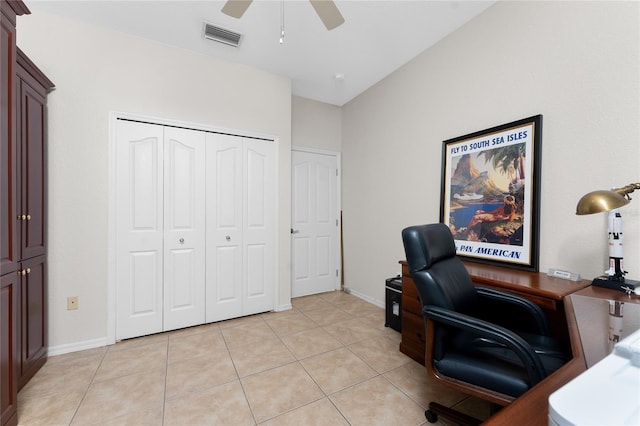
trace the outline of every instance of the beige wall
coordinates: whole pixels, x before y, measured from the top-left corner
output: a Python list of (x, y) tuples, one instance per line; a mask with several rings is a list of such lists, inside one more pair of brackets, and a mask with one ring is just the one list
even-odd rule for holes
[[(384, 301), (384, 279), (399, 272), (398, 260), (404, 258), (400, 237), (403, 226), (438, 221), (442, 140), (540, 113), (544, 115), (542, 156), (541, 239), (540, 269), (556, 267), (578, 271), (588, 278), (601, 273), (606, 263), (606, 224), (603, 215), (577, 217), (573, 214), (577, 199), (586, 191), (640, 181), (639, 68), (639, 3), (555, 2), (501, 2), (342, 108), (291, 96), (289, 80), (249, 68), (218, 61), (177, 49), (40, 13), (19, 18), (18, 44), (58, 86), (50, 97), (49, 174), (50, 346), (62, 346), (104, 339), (107, 331), (108, 113), (116, 110), (280, 136), (280, 154), (280, 304), (289, 303), (290, 144), (318, 149), (342, 151), (346, 286), (378, 304)], [(640, 279), (640, 202), (636, 200), (624, 209), (626, 266), (631, 278)], [(66, 311), (66, 296), (80, 295), (80, 310)]]
[[(18, 19), (18, 44), (57, 86), (49, 101), (49, 345), (62, 351), (66, 345), (97, 345), (107, 337), (108, 213), (109, 184), (108, 180), (109, 112), (120, 111), (275, 136), (279, 138), (279, 207), (281, 232), (279, 236), (279, 306), (287, 306), (290, 301), (290, 249), (289, 242), (290, 198), (291, 97), (290, 80), (247, 67), (219, 61), (197, 54), (39, 12)], [(79, 311), (66, 311), (66, 296), (79, 295)]]
[(341, 116), (342, 112), (340, 107), (319, 102), (304, 98), (292, 96), (292, 145), (300, 147), (304, 147), (337, 152), (341, 152), (342, 130)]
[[(543, 114), (540, 252), (540, 271), (553, 267), (577, 271), (588, 279), (603, 272), (607, 263), (606, 215), (574, 216), (577, 200), (586, 192), (640, 181), (639, 2), (513, 2), (500, 2), (342, 108), (343, 199), (345, 246), (345, 286), (378, 301), (384, 301), (384, 279), (399, 272), (398, 260), (404, 258), (400, 232), (405, 226), (439, 221), (442, 141), (537, 114)], [(624, 209), (625, 264), (631, 278), (640, 280), (640, 195)]]

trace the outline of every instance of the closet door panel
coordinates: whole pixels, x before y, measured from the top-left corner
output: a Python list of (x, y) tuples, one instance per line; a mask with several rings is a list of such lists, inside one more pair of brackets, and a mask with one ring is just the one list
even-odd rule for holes
[(242, 210), (242, 145), (240, 139), (233, 136), (214, 134), (208, 134), (206, 143), (207, 147), (207, 281), (207, 309), (206, 321), (211, 322), (241, 316), (242, 314), (242, 232), (243, 221)]
[(274, 143), (245, 139), (243, 156), (244, 176), (243, 182), (244, 190), (244, 220), (243, 239), (244, 247), (243, 254), (245, 260), (243, 290), (245, 299), (244, 314), (250, 314), (273, 309), (275, 301), (275, 249), (276, 209), (275, 174)]
[(116, 125), (117, 139), (116, 155), (118, 164), (116, 213), (117, 217), (116, 296), (116, 340), (160, 332), (163, 328), (163, 189), (162, 185), (163, 167), (163, 130), (161, 126), (119, 120)]
[(164, 330), (170, 330), (204, 323), (205, 319), (205, 147), (205, 137), (203, 132), (192, 130), (165, 127), (164, 136), (165, 161), (164, 166), (164, 237), (165, 255), (164, 292)]

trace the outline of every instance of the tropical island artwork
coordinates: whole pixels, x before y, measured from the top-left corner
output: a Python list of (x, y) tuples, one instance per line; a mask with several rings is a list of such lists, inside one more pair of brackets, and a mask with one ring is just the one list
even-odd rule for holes
[[(462, 154), (453, 165), (454, 169), (451, 179), (451, 193), (449, 226), (454, 237), (459, 240), (478, 241), (523, 246), (523, 236), (525, 173), (525, 143), (482, 151), (476, 154)], [(480, 169), (475, 163), (480, 163)]]
[(525, 120), (443, 142), (443, 187), (441, 209), (441, 219), (450, 229), (455, 241), (457, 254), (483, 260), (518, 264), (524, 267), (535, 267), (537, 244), (535, 227), (537, 222), (537, 210), (534, 205), (534, 172), (538, 170), (533, 161), (538, 151), (533, 147), (539, 145), (539, 135), (535, 135), (538, 116), (529, 121)]

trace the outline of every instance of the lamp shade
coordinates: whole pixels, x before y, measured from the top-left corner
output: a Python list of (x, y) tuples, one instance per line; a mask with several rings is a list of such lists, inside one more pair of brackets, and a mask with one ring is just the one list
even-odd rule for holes
[(618, 192), (607, 190), (596, 190), (598, 191), (593, 191), (583, 196), (579, 201), (576, 208), (576, 215), (584, 215), (609, 211), (623, 206), (629, 203), (629, 200), (624, 196)]

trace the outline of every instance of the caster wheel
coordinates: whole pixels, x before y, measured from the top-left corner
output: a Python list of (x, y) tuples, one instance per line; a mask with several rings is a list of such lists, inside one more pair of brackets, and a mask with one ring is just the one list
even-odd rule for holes
[(428, 422), (431, 423), (436, 423), (438, 418), (438, 415), (434, 412), (430, 410), (426, 410), (428, 411), (425, 411), (425, 416)]

